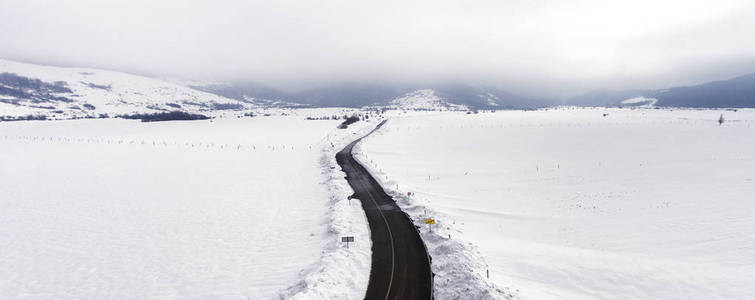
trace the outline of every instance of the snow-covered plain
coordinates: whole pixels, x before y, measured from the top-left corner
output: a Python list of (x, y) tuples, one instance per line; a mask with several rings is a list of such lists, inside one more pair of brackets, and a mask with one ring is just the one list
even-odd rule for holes
[[(375, 124), (360, 122), (346, 130), (335, 129), (339, 121), (306, 121), (303, 116), (339, 114), (334, 110), (299, 111), (299, 116), (288, 116), (145, 123), (118, 119), (88, 120), (0, 122), (0, 298), (100, 299), (105, 298), (235, 298), (258, 299), (281, 298), (359, 298), (365, 292), (370, 262), (369, 230), (357, 199), (350, 206), (346, 200), (345, 181), (326, 157), (334, 156), (337, 147)], [(340, 242), (341, 235), (355, 235), (356, 240), (347, 251)]]
[[(362, 143), (360, 157), (422, 227), (423, 235), (432, 255), (437, 298), (614, 299), (755, 299), (755, 128), (755, 111), (616, 109), (595, 109), (508, 111), (470, 115), (456, 112), (404, 113), (394, 116), (382, 129)], [(426, 216), (437, 219), (432, 235), (422, 221)], [(716, 121), (722, 112), (727, 121), (720, 127)]]

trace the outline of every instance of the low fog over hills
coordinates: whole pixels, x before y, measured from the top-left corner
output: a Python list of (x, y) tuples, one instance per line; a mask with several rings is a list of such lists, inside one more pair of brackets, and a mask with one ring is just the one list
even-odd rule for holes
[(546, 107), (555, 104), (555, 101), (543, 100), (529, 98), (490, 87), (479, 87), (463, 84), (448, 83), (424, 85), (398, 85), (359, 83), (343, 84), (315, 88), (293, 93), (286, 93), (263, 85), (251, 83), (232, 83), (222, 85), (192, 86), (197, 89), (236, 99), (258, 98), (282, 100), (318, 107), (356, 107), (380, 105), (385, 105), (391, 100), (413, 91), (425, 89), (432, 89), (441, 97), (452, 103), (478, 109), (506, 109)]
[[(273, 107), (282, 108), (305, 107), (400, 107), (404, 105), (416, 108), (431, 109), (454, 105), (472, 110), (531, 109), (561, 105), (580, 106), (636, 106), (659, 107), (728, 108), (755, 107), (755, 74), (690, 86), (657, 89), (613, 90), (598, 90), (562, 101), (556, 99), (538, 98), (508, 92), (494, 87), (445, 82), (432, 84), (342, 83), (288, 92), (253, 82), (239, 82), (202, 84), (194, 81), (169, 81), (117, 72), (88, 68), (64, 68), (0, 60), (0, 116), (34, 118), (110, 117), (118, 115), (179, 110), (191, 113), (203, 113), (229, 111), (245, 111)], [(424, 104), (416, 106), (420, 99)]]

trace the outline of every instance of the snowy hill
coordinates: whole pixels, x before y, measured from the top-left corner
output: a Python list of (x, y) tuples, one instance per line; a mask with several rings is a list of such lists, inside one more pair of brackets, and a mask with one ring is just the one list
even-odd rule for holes
[(476, 109), (532, 109), (550, 106), (556, 103), (541, 99), (528, 98), (493, 87), (479, 86), (474, 86), (462, 84), (444, 84), (431, 87), (440, 96), (448, 100), (453, 103)]
[(43, 115), (49, 118), (64, 119), (91, 116), (156, 112), (177, 110), (196, 113), (220, 110), (241, 110), (254, 108), (258, 106), (253, 99), (246, 101), (240, 101), (205, 92), (195, 90), (182, 85), (151, 78), (111, 71), (85, 68), (74, 68), (43, 66), (0, 59), (0, 116), (9, 116), (14, 117), (32, 115)]
[(636, 97), (623, 100), (620, 102), (622, 105), (629, 106), (652, 107), (658, 102), (658, 99), (645, 97), (639, 96), (641, 97)]
[(211, 83), (190, 82), (184, 81), (184, 85), (197, 90), (244, 102), (250, 102), (265, 107), (288, 108), (302, 108), (309, 107), (312, 105), (295, 102), (296, 99), (290, 95), (260, 84), (252, 83), (231, 83), (227, 82)]
[(629, 106), (640, 105), (664, 107), (725, 108), (755, 108), (755, 73), (730, 79), (710, 82), (691, 86), (684, 86), (652, 90), (626, 90), (620, 91), (602, 90), (590, 92), (567, 100), (565, 104), (580, 106)]
[(464, 111), (469, 110), (467, 106), (450, 103), (446, 98), (439, 96), (437, 92), (431, 89), (422, 89), (405, 94), (390, 101), (385, 107), (396, 109), (415, 110), (444, 111)]

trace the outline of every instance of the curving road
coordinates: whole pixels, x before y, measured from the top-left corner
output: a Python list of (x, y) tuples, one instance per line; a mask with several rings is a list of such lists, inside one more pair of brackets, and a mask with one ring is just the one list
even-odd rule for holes
[[(336, 160), (346, 174), (346, 179), (355, 192), (353, 198), (360, 199), (370, 227), (372, 243), (372, 262), (369, 282), (365, 299), (433, 299), (432, 291), (433, 277), (430, 267), (430, 259), (425, 246), (416, 228), (407, 214), (402, 211), (391, 197), (387, 195), (380, 185), (360, 163), (353, 157), (352, 152), (353, 147), (364, 138), (363, 136), (348, 145), (336, 155)], [(383, 121), (366, 136), (378, 130), (387, 121)]]

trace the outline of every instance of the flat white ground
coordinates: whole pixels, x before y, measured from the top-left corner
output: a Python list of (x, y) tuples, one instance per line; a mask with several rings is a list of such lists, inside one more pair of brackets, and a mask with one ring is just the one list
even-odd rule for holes
[[(385, 127), (362, 144), (363, 158), (390, 189), (398, 189), (397, 194), (416, 193), (411, 199), (399, 201), (417, 218), (432, 217), (437, 219), (434, 236), (426, 235), (436, 269), (479, 250), (483, 264), (467, 266), (480, 278), (485, 278), (485, 268), (490, 270), (490, 281), (500, 288), (507, 287), (512, 295), (527, 299), (674, 299), (755, 298), (755, 112), (751, 110), (729, 111), (682, 110), (561, 109), (545, 111), (517, 111), (467, 115), (462, 113), (408, 113), (392, 118)], [(448, 280), (444, 270), (436, 270), (436, 291), (449, 296), (445, 287), (459, 283)], [(462, 250), (443, 244), (448, 235), (465, 246)], [(727, 120), (722, 127), (715, 123), (721, 112)]]
[[(0, 123), (0, 298), (177, 298), (273, 298), (300, 280), (305, 270), (316, 267), (328, 244), (337, 245), (330, 223), (331, 195), (323, 180), (321, 158), (328, 133), (335, 130), (338, 121), (306, 121), (303, 116), (147, 123), (127, 120), (89, 120)], [(330, 294), (364, 293), (367, 270), (359, 270), (365, 282), (346, 287), (353, 290), (330, 290)], [(291, 290), (289, 296), (313, 285), (307, 282)], [(361, 255), (361, 264), (369, 268), (369, 256)], [(354, 225), (367, 231), (362, 217)], [(369, 253), (369, 243), (362, 240), (359, 244)]]

